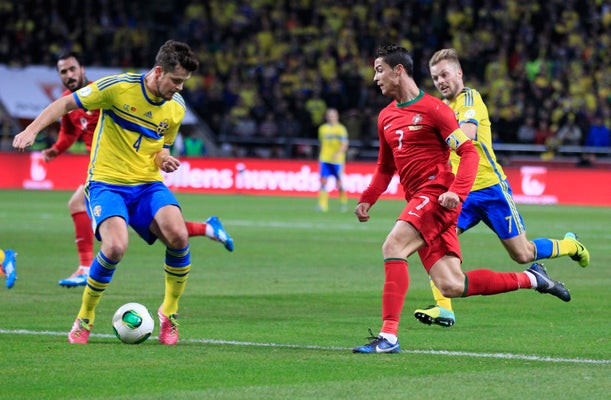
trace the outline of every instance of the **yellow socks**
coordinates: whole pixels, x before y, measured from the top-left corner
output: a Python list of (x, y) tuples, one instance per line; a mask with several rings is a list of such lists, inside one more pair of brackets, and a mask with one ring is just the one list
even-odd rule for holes
[(328, 211), (328, 192), (325, 190), (321, 190), (319, 191), (318, 202), (318, 206), (319, 210), (324, 212)]
[(451, 299), (446, 297), (442, 295), (438, 288), (435, 285), (431, 278), (429, 278), (429, 281), (433, 294), (435, 300), (437, 305), (453, 312)]
[(167, 316), (178, 313), (178, 302), (185, 289), (186, 283), (191, 266), (190, 264), (182, 267), (171, 267), (167, 265), (164, 266), (165, 274), (165, 292), (162, 307), (162, 313)]
[(578, 250), (577, 244), (576, 244), (575, 240), (569, 239), (561, 239), (563, 240), (558, 240), (558, 252), (556, 256), (557, 257), (563, 256), (565, 255), (572, 256), (576, 254)]
[(348, 199), (347, 194), (345, 190), (341, 190), (343, 191), (340, 191), (340, 204), (344, 206), (347, 205)]
[(95, 281), (90, 277), (89, 277), (83, 293), (81, 307), (76, 318), (83, 319), (87, 319), (91, 325), (94, 323), (95, 317), (95, 309), (99, 302), (106, 288), (108, 287), (109, 283), (103, 283)]

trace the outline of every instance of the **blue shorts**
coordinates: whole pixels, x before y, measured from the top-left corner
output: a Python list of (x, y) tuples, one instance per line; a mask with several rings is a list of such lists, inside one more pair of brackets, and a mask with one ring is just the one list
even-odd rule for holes
[(495, 232), (500, 239), (507, 239), (515, 237), (526, 231), (522, 217), (519, 213), (513, 198), (511, 188), (507, 180), (505, 180), (493, 186), (470, 192), (462, 207), (458, 220), (457, 227), (465, 231), (476, 225), (482, 221)]
[(342, 164), (338, 164), (323, 162), (319, 162), (320, 170), (320, 178), (327, 178), (330, 176), (334, 176), (337, 180), (341, 180), (342, 169)]
[(118, 216), (124, 219), (147, 243), (151, 244), (155, 242), (157, 238), (149, 229), (151, 223), (158, 210), (167, 205), (174, 205), (179, 207), (179, 203), (172, 192), (161, 182), (155, 182), (132, 186), (116, 185), (99, 182), (89, 182), (85, 189), (85, 196), (87, 204), (87, 211), (92, 221), (92, 226), (97, 239), (101, 240), (98, 230), (100, 224), (109, 217)]

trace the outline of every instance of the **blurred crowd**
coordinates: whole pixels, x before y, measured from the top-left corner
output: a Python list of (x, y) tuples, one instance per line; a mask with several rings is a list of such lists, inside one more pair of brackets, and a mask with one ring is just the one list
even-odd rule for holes
[(0, 63), (21, 66), (32, 64), (55, 65), (55, 57), (64, 50), (82, 51), (87, 65), (145, 69), (153, 65), (156, 48), (168, 38), (186, 41), (199, 54), (200, 69), (187, 84), (184, 94), (194, 111), (209, 124), (219, 144), (272, 140), (285, 137), (315, 138), (327, 107), (337, 108), (352, 140), (371, 141), (377, 138), (375, 121), (379, 110), (388, 103), (373, 83), (372, 63), (380, 43), (397, 42), (412, 51), (416, 65), (416, 81), (429, 93), (436, 94), (428, 72), (428, 58), (441, 47), (455, 47), (460, 55), (467, 85), (479, 89), (488, 105), (496, 141), (508, 143), (609, 146), (609, 128), (611, 124), (611, 2), (604, 0), (444, 0), (296, 0), (210, 1), (38, 0), (0, 0)]

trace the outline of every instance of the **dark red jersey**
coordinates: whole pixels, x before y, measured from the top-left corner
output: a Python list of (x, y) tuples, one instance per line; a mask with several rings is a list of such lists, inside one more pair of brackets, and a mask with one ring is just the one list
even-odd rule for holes
[[(399, 175), (400, 181), (408, 200), (427, 187), (435, 186), (437, 190), (450, 191), (456, 193), (462, 201), (467, 197), (476, 175), (479, 158), (470, 140), (460, 129), (453, 111), (440, 100), (421, 91), (417, 98), (409, 102), (398, 104), (395, 100), (381, 111), (378, 118), (378, 128), (380, 147), (376, 170), (370, 186), (365, 190), (360, 201), (373, 204), (386, 189), (395, 172)], [(454, 150), (462, 157), (463, 153), (467, 155), (467, 160), (461, 159), (461, 165), (455, 178), (449, 160), (450, 150)]]
[[(60, 128), (57, 141), (52, 147), (57, 150), (61, 154), (80, 138), (84, 143), (89, 152), (91, 149), (91, 145), (99, 114), (99, 110), (86, 111), (80, 108), (78, 108), (63, 116), (60, 123)], [(73, 92), (70, 90), (65, 90), (61, 96), (71, 95)]]

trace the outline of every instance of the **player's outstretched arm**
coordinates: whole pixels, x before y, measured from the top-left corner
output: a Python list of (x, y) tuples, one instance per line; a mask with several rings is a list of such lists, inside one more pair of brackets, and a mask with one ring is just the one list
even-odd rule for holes
[(76, 102), (73, 96), (63, 96), (56, 100), (44, 109), (33, 122), (28, 125), (25, 130), (15, 136), (13, 142), (13, 147), (21, 151), (33, 144), (38, 133), (50, 125), (64, 115), (78, 107)]

